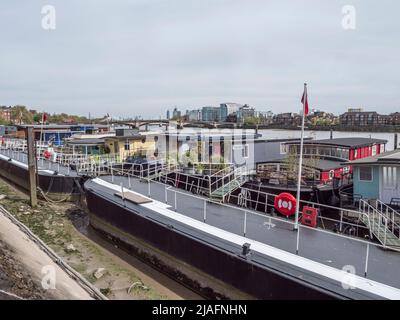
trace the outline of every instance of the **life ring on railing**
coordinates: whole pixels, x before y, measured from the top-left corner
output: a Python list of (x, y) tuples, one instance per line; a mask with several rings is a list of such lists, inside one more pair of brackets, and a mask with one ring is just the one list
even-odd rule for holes
[(46, 149), (43, 153), (44, 158), (48, 160), (49, 158), (50, 160), (51, 154), (48, 150), (47, 150)]
[(282, 214), (286, 216), (290, 216), (294, 214), (295, 214), (296, 206), (296, 199), (292, 194), (288, 193), (281, 193), (275, 197), (274, 204), (275, 209), (276, 209)]

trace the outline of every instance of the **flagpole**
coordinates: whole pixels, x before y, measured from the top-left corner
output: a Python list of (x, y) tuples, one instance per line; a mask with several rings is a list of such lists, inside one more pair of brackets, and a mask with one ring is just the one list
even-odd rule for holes
[(297, 188), (296, 204), (295, 221), (294, 229), (297, 230), (298, 228), (299, 212), (300, 206), (300, 202), (301, 180), (302, 174), (303, 152), (303, 141), (304, 135), (305, 113), (305, 105), (308, 97), (307, 96), (307, 85), (308, 84), (304, 83), (304, 89), (303, 110), (301, 132), (299, 163), (298, 175)]

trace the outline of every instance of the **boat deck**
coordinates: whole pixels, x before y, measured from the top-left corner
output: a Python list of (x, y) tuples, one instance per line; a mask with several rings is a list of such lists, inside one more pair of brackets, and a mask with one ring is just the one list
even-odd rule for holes
[[(241, 251), (242, 245), (246, 242), (251, 244), (251, 261), (270, 267), (272, 263), (277, 269), (290, 274), (295, 277), (330, 290), (343, 297), (359, 299), (376, 298), (400, 299), (400, 278), (397, 273), (400, 262), (400, 253), (383, 249), (373, 243), (345, 237), (326, 231), (300, 226), (298, 233), (293, 230), (293, 222), (283, 219), (278, 219), (233, 206), (209, 202), (208, 200), (157, 182), (148, 182), (134, 178), (118, 176), (104, 176), (86, 182), (85, 187), (119, 205), (123, 205), (134, 212), (144, 210), (147, 216), (161, 223), (174, 226), (174, 228), (197, 237), (214, 245), (236, 253)], [(124, 188), (124, 192), (134, 192), (154, 200), (152, 203), (136, 204), (122, 199), (115, 194), (121, 191), (121, 184)], [(353, 289), (348, 290), (343, 287), (348, 275)], [(347, 272), (355, 274), (350, 276)], [(298, 254), (295, 253), (298, 246)]]
[[(57, 172), (58, 175), (62, 176), (77, 177), (78, 175), (76, 171), (69, 168), (69, 167), (43, 159), (39, 159), (37, 163), (38, 169), (39, 174), (43, 175), (47, 175), (49, 176), (53, 175)], [(14, 164), (20, 167), (28, 169), (27, 153), (20, 151), (16, 151), (8, 149), (0, 149), (0, 159), (6, 160), (8, 161), (11, 157), (13, 164)]]

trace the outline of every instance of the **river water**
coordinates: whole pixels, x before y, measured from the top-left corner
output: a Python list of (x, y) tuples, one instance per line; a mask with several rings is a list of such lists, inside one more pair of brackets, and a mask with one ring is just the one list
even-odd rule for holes
[[(387, 132), (355, 132), (333, 131), (333, 138), (357, 137), (361, 137), (383, 139), (388, 141), (386, 148), (387, 151), (394, 149), (394, 132), (385, 133)], [(301, 132), (300, 130), (291, 130), (269, 129), (258, 130), (259, 132), (264, 138), (273, 139), (298, 138), (300, 138)], [(314, 139), (330, 139), (330, 131), (315, 131), (305, 130), (305, 137), (310, 137)]]

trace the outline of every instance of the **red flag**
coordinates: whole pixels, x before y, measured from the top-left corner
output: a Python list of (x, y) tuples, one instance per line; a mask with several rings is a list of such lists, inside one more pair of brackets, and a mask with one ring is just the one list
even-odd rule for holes
[(301, 101), (304, 107), (303, 111), (305, 116), (307, 116), (309, 111), (308, 102), (307, 92), (307, 88), (305, 84), (304, 89), (304, 91)]
[(43, 123), (47, 121), (47, 114), (45, 113), (43, 113), (42, 120)]

